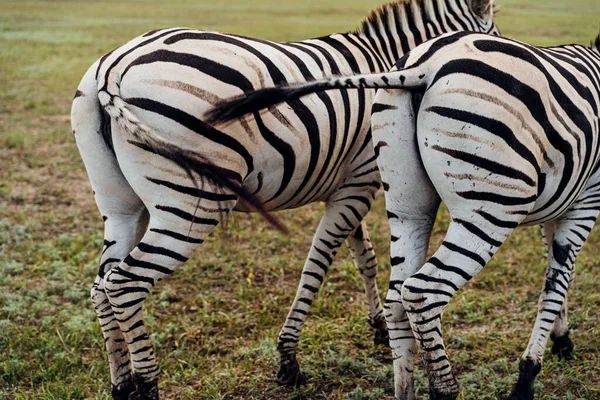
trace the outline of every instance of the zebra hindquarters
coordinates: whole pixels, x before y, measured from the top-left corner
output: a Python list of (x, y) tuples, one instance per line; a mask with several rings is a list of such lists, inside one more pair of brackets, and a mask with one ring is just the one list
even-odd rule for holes
[(514, 229), (522, 222), (533, 208), (537, 197), (537, 166), (541, 157), (531, 156), (520, 144), (531, 139), (523, 131), (520, 121), (511, 114), (514, 110), (493, 97), (493, 90), (479, 92), (473, 89), (462, 90), (461, 86), (482, 89), (482, 82), (465, 82), (449, 80), (431, 88), (425, 93), (417, 119), (417, 138), (421, 157), (428, 176), (450, 213), (451, 223), (441, 246), (421, 269), (403, 283), (402, 299), (428, 371), (430, 387), (430, 399), (456, 398), (459, 389), (446, 353), (441, 330), (441, 315), (452, 297), (463, 285), (479, 273)]

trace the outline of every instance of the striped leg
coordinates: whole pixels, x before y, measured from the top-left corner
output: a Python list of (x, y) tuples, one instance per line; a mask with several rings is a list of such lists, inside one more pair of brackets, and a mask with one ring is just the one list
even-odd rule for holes
[(598, 210), (582, 210), (572, 209), (555, 222), (551, 244), (549, 251), (549, 259), (544, 288), (540, 297), (538, 313), (530, 340), (526, 350), (521, 359), (519, 366), (520, 373), (519, 378), (509, 397), (511, 399), (534, 399), (533, 383), (536, 376), (541, 369), (543, 354), (550, 332), (563, 332), (562, 340), (568, 339), (568, 330), (566, 326), (566, 310), (565, 301), (569, 285), (572, 280), (575, 259), (593, 226), (598, 215)]
[(365, 222), (363, 221), (359, 227), (346, 239), (346, 243), (350, 251), (357, 269), (364, 283), (365, 291), (369, 306), (369, 324), (374, 328), (374, 341), (376, 345), (388, 345), (389, 341), (388, 332), (383, 310), (380, 300), (376, 281), (377, 267), (377, 260), (371, 244)]
[(130, 252), (143, 235), (148, 221), (148, 213), (141, 203), (140, 214), (126, 215), (112, 214), (104, 215), (105, 221), (105, 235), (104, 244), (99, 271), (92, 288), (91, 296), (104, 338), (110, 368), (112, 388), (113, 399), (128, 399), (129, 395), (135, 389), (132, 379), (129, 355), (126, 343), (104, 289), (104, 277), (110, 270), (118, 265)]
[[(570, 359), (572, 356), (574, 345), (569, 336), (569, 332), (567, 312), (567, 299), (566, 294), (562, 306), (554, 324), (550, 336), (553, 342), (551, 350), (552, 354), (557, 355), (559, 359)], [(569, 279), (569, 287), (574, 278), (574, 268)]]
[(106, 273), (117, 266), (132, 250), (144, 234), (148, 221), (148, 213), (143, 203), (122, 173), (114, 153), (107, 145), (103, 138), (107, 122), (103, 119), (97, 93), (97, 83), (95, 79), (96, 63), (88, 71), (80, 83), (72, 106), (71, 121), (74, 135), (89, 176), (98, 208), (105, 222), (104, 245), (97, 276), (91, 290), (91, 297), (103, 334), (109, 361), (112, 387), (112, 394), (115, 399), (128, 399), (129, 395), (135, 388), (132, 380), (128, 349), (105, 292), (104, 279)]
[(391, 262), (392, 268), (388, 292), (385, 303), (386, 317), (390, 338), (390, 344), (392, 351), (395, 382), (395, 391), (397, 398), (411, 400), (415, 397), (413, 372), (414, 366), (414, 357), (416, 350), (416, 344), (406, 312), (402, 303), (401, 290), (404, 281), (416, 272), (424, 263), (428, 246), (430, 235), (435, 218), (435, 212), (420, 218), (410, 217), (401, 214), (389, 212), (390, 227), (392, 236), (391, 249)]
[[(195, 212), (186, 201), (186, 211), (178, 208), (158, 206), (152, 211), (148, 230), (136, 247), (117, 267), (112, 269), (105, 277), (105, 289), (130, 353), (138, 399), (158, 399), (158, 388), (157, 383), (160, 372), (150, 340), (142, 319), (142, 305), (154, 285), (186, 262), (196, 248), (219, 222), (219, 211), (200, 206)], [(186, 217), (193, 214), (193, 220), (186, 222), (178, 217)]]
[(429, 375), (430, 399), (455, 399), (458, 395), (459, 389), (458, 384), (452, 372), (448, 357), (445, 350), (441, 329), (441, 315), (454, 293), (481, 270), (508, 236), (511, 230), (495, 231), (476, 217), (475, 213), (461, 217), (454, 216), (442, 245), (421, 269), (402, 285), (402, 300), (410, 321), (413, 332), (418, 343)]
[[(567, 315), (567, 298), (565, 293), (565, 297), (563, 304), (554, 324), (550, 336), (553, 342), (551, 353), (561, 358), (571, 358), (574, 346), (569, 336), (568, 320)], [(555, 223), (552, 221), (542, 225), (541, 230), (542, 236), (549, 255), (550, 254), (552, 242), (554, 237), (554, 231)], [(574, 278), (574, 268), (569, 281), (572, 282)]]
[(415, 398), (413, 378), (414, 356), (416, 348), (412, 330), (401, 299), (401, 288), (405, 280), (421, 268), (425, 260), (431, 231), (440, 202), (440, 198), (428, 177), (417, 149), (414, 121), (412, 117), (414, 104), (412, 93), (398, 90), (380, 90), (377, 95), (377, 102), (373, 107), (372, 126), (375, 149), (378, 154), (377, 160), (382, 178), (391, 233), (391, 276), (385, 304), (386, 319), (388, 327), (392, 351), (396, 397), (400, 399), (411, 400)]
[(347, 239), (360, 225), (362, 220), (369, 210), (375, 193), (368, 199), (343, 190), (340, 190), (329, 198), (324, 214), (313, 239), (311, 248), (303, 269), (301, 278), (295, 298), (282, 329), (278, 337), (278, 350), (280, 354), (280, 368), (277, 375), (277, 383), (281, 385), (292, 385), (303, 384), (306, 380), (306, 376), (301, 371), (296, 358), (296, 353), (302, 327), (307, 316), (310, 307), (319, 289), (336, 253), (343, 241)]

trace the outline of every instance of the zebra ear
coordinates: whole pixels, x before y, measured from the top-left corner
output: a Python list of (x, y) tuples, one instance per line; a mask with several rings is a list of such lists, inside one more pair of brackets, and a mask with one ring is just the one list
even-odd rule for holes
[(490, 16), (493, 10), (494, 4), (494, 0), (469, 0), (471, 10), (476, 14), (479, 18), (486, 19)]

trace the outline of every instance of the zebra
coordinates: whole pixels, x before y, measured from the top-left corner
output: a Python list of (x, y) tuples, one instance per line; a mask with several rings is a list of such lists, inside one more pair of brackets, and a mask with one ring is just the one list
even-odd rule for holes
[[(453, 295), (482, 269), (518, 225), (540, 225), (549, 258), (543, 290), (539, 298), (538, 311), (529, 343), (519, 362), (519, 377), (508, 399), (534, 399), (533, 381), (541, 369), (543, 353), (550, 336), (554, 342), (552, 353), (567, 357), (573, 349), (567, 322), (566, 292), (574, 277), (574, 261), (596, 221), (600, 208), (600, 34), (590, 47), (571, 45), (544, 48), (480, 33), (460, 32), (443, 35), (419, 46), (399, 59), (391, 72), (330, 78), (291, 86), (265, 89), (230, 101), (209, 113), (208, 121), (220, 121), (238, 117), (246, 112), (313, 93), (342, 88), (381, 88), (375, 98), (371, 118), (374, 146), (383, 184), (391, 233), (392, 270), (386, 302), (386, 315), (393, 354), (396, 399), (414, 399), (413, 372), (415, 342), (419, 345), (428, 373), (431, 399), (455, 399), (460, 391), (444, 346), (441, 330), (441, 315)], [(445, 238), (435, 253), (426, 261), (426, 252), (435, 217), (441, 201), (447, 205), (451, 219)]]
[(325, 211), (313, 239), (294, 301), (278, 338), (280, 365), (276, 380), (281, 384), (298, 384), (306, 380), (297, 361), (296, 352), (302, 328), (312, 302), (341, 243), (346, 242), (364, 283), (369, 305), (369, 322), (375, 330), (375, 341), (388, 343), (387, 329), (375, 279), (377, 261), (363, 220), (381, 184), (371, 143), (369, 112), (375, 94), (369, 91), (320, 94), (310, 101), (294, 101), (270, 110), (269, 117), (255, 115), (219, 128), (201, 121), (203, 114), (223, 99), (250, 90), (298, 80), (308, 81), (333, 74), (380, 72), (389, 70), (397, 58), (418, 44), (441, 33), (457, 29), (497, 33), (493, 20), (493, 0), (404, 0), (384, 5), (370, 14), (357, 30), (294, 43), (279, 43), (233, 35), (182, 28), (163, 29), (146, 33), (100, 58), (88, 70), (77, 89), (72, 108), (72, 127), (105, 227), (105, 239), (99, 269), (90, 293), (106, 343), (114, 398), (126, 398), (135, 389), (140, 397), (157, 398), (159, 369), (139, 310), (154, 284), (180, 267), (229, 211), (272, 211), (298, 207), (316, 201), (325, 201)]

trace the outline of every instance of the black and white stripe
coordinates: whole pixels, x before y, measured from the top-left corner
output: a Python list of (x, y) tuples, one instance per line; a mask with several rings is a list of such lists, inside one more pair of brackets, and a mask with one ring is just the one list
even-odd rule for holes
[(294, 303), (278, 339), (282, 362), (277, 381), (288, 385), (304, 380), (295, 357), (301, 329), (312, 302), (340, 245), (346, 240), (365, 285), (369, 306), (369, 321), (384, 342), (387, 332), (375, 282), (376, 261), (363, 220), (381, 183), (371, 143), (369, 114), (374, 95), (372, 91), (339, 91), (335, 93), (321, 93), (304, 100), (292, 100), (263, 114), (257, 113), (224, 126), (205, 123), (204, 114), (222, 100), (255, 89), (290, 82), (314, 80), (328, 75), (387, 71), (396, 59), (414, 46), (442, 32), (466, 29), (494, 33), (492, 0), (415, 0), (390, 3), (373, 12), (356, 31), (292, 43), (279, 43), (233, 35), (179, 28), (152, 31), (105, 55), (92, 66), (81, 82), (72, 109), (73, 130), (105, 222), (105, 239), (114, 245), (106, 246), (92, 294), (103, 329), (116, 396), (126, 396), (132, 387), (132, 370), (153, 395), (159, 371), (139, 312), (144, 300), (155, 283), (181, 266), (228, 211), (281, 210), (323, 200), (327, 205), (310, 249)]
[[(393, 268), (386, 305), (388, 326), (394, 358), (396, 398), (413, 399), (413, 346), (417, 340), (429, 373), (430, 398), (457, 398), (458, 388), (441, 336), (441, 314), (453, 295), (482, 269), (513, 230), (520, 225), (541, 224), (549, 256), (546, 278), (531, 339), (521, 360), (519, 380), (510, 395), (510, 399), (533, 399), (533, 380), (541, 368), (543, 352), (549, 337), (554, 339), (553, 353), (565, 356), (574, 348), (568, 336), (566, 313), (566, 294), (574, 272), (574, 261), (596, 220), (600, 209), (600, 36), (590, 48), (577, 45), (542, 48), (493, 36), (463, 32), (442, 36), (418, 47), (399, 60), (394, 71), (388, 73), (336, 78), (259, 92), (233, 102), (234, 109), (227, 105), (226, 113), (231, 116), (251, 110), (253, 101), (265, 105), (265, 93), (276, 101), (288, 100), (311, 92), (340, 88), (384, 87), (376, 96), (372, 118), (373, 139), (385, 191), (392, 237), (391, 252)], [(431, 230), (440, 200), (447, 205), (452, 219), (443, 243), (426, 263), (425, 256)], [(224, 114), (218, 110), (211, 114), (216, 118)]]

